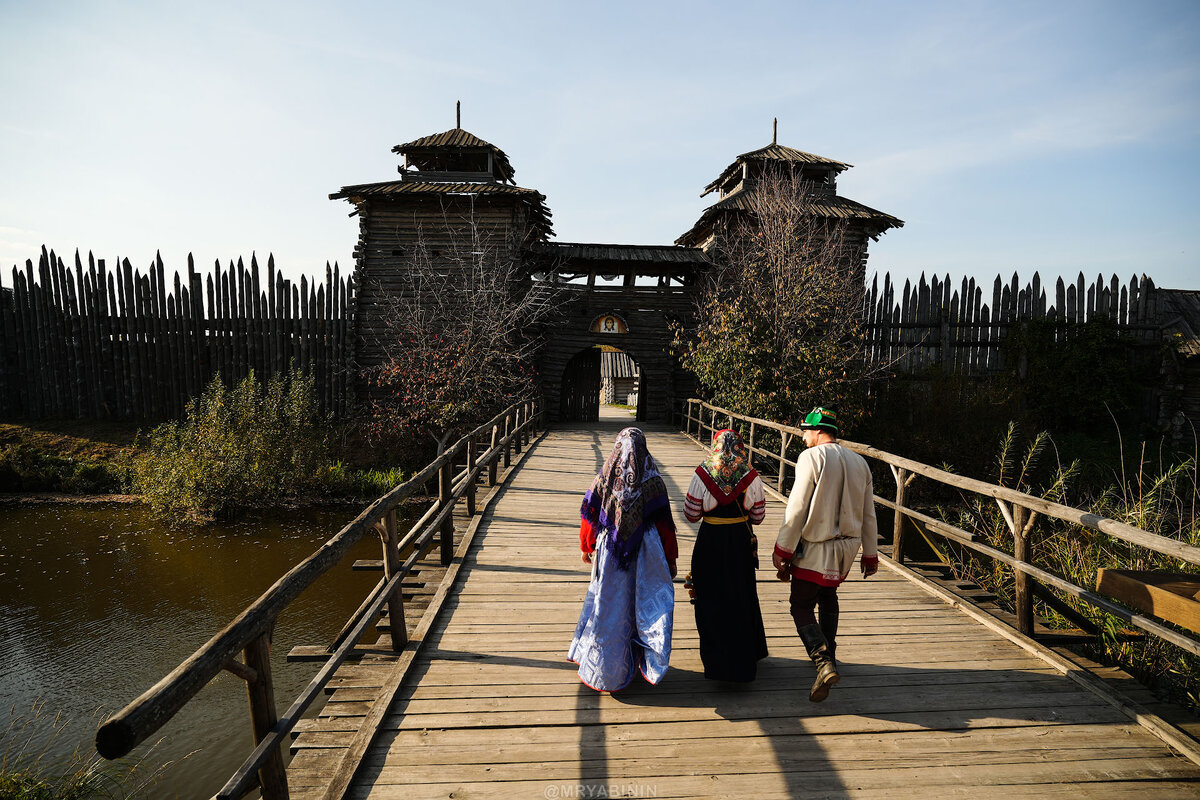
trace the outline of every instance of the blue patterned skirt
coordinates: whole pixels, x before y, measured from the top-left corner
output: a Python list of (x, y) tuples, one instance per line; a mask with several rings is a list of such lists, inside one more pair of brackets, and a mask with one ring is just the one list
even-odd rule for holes
[(668, 669), (673, 625), (674, 587), (657, 529), (651, 526), (646, 532), (634, 562), (625, 570), (618, 569), (616, 556), (611, 553), (607, 536), (599, 537), (593, 560), (591, 579), (568, 658), (579, 665), (578, 675), (583, 683), (599, 691), (615, 691), (626, 688), (638, 670), (649, 683), (657, 685)]

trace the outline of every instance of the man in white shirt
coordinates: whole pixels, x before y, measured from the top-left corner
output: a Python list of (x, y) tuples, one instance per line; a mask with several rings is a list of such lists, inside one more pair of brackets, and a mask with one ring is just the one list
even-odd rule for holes
[[(817, 407), (807, 415), (801, 427), (806, 450), (798, 457), (795, 480), (773, 554), (773, 562), (781, 580), (791, 580), (791, 611), (798, 633), (818, 671), (809, 699), (817, 703), (827, 698), (830, 688), (839, 681), (835, 656), (839, 609), (836, 589), (846, 579), (861, 547), (861, 569), (864, 579), (878, 571), (877, 536), (872, 477), (866, 461), (861, 456), (837, 443), (838, 428), (836, 414), (826, 407)], [(814, 611), (819, 606), (819, 619)]]

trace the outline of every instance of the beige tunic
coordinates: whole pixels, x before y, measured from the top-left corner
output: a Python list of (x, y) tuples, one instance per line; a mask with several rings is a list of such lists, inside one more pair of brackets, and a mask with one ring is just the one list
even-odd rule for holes
[(873, 482), (867, 462), (861, 456), (836, 443), (824, 443), (805, 450), (798, 458), (795, 480), (776, 543), (776, 549), (785, 559), (794, 556), (792, 576), (826, 585), (836, 585), (846, 578), (861, 547), (865, 559), (877, 558), (878, 533), (873, 500)]

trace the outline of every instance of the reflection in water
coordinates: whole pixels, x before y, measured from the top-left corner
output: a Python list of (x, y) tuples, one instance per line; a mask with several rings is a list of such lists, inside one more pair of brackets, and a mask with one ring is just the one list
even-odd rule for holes
[[(153, 685), (235, 617), (242, 609), (353, 517), (357, 510), (296, 511), (283, 520), (256, 520), (201, 529), (168, 530), (156, 522), (139, 506), (36, 505), (0, 507), (0, 709), (28, 712), (39, 698), (50, 717), (60, 712), (73, 719), (59, 745), (68, 753), (80, 742), (90, 751), (98, 713), (112, 714)], [(155, 796), (188, 800), (212, 797), (252, 747), (244, 682), (223, 672), (153, 738), (132, 753), (136, 756), (161, 737), (147, 765), (182, 759), (166, 769)], [(295, 644), (327, 644), (380, 576), (349, 570), (354, 558), (380, 558), (379, 540), (371, 535), (295, 603), (278, 620), (272, 651), (277, 706), (283, 711), (318, 669), (317, 663), (285, 664), (285, 655)]]

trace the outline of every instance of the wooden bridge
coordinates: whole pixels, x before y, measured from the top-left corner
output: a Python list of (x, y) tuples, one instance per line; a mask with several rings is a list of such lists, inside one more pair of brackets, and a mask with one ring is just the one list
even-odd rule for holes
[[(364, 527), (380, 519), (389, 571), (363, 607), (359, 628), (319, 654), (327, 666), (314, 682), (329, 698), (315, 718), (302, 719), (294, 709), (259, 724), (260, 746), (219, 797), (239, 797), (254, 786), (257, 770), (267, 797), (317, 798), (858, 797), (1200, 797), (1200, 746), (1153, 710), (1149, 693), (1122, 695), (1077, 662), (1000, 622), (885, 556), (878, 576), (842, 585), (839, 654), (843, 679), (822, 705), (806, 700), (812, 670), (788, 614), (786, 587), (774, 581), (769, 545), (783, 505), (771, 503), (764, 528), (759, 589), (770, 652), (756, 682), (742, 687), (703, 679), (694, 619), (679, 579), (671, 670), (657, 688), (638, 682), (624, 692), (602, 695), (580, 684), (566, 655), (590, 573), (579, 557), (577, 533), (579, 500), (628, 418), (611, 411), (598, 425), (544, 430), (521, 447), (538, 417), (518, 414), (476, 432), (429, 475), (442, 474), (440, 500), (417, 526), (434, 542), (445, 532), (444, 513), (467, 489), (472, 517), (461, 507), (454, 557), (422, 561), (420, 546), (401, 569), (386, 503), (361, 515)], [(190, 666), (187, 662), (107, 725), (97, 738), (103, 752), (142, 737)], [(691, 438), (661, 425), (646, 429), (672, 497), (680, 501), (702, 452)], [(262, 662), (229, 660), (249, 639), (242, 634), (194, 655), (190, 669), (206, 658), (248, 679), (253, 709)], [(382, 639), (369, 647), (354, 641), (391, 599)], [(695, 535), (678, 512), (682, 577)], [(684, 425), (697, 433), (718, 425), (718, 416), (697, 411)], [(1040, 512), (1035, 497), (1009, 507), (1020, 521)], [(275, 755), (291, 733), (285, 789)], [(393, 644), (387, 623), (403, 616), (405, 634)], [(901, 509), (907, 472), (893, 464)], [(473, 495), (478, 482), (492, 485), (477, 509)], [(407, 604), (391, 593), (407, 575)], [(515, 443), (507, 478), (497, 469)], [(455, 457), (463, 461), (458, 480), (448, 476)], [(1126, 611), (1140, 627), (1163, 627)]]

